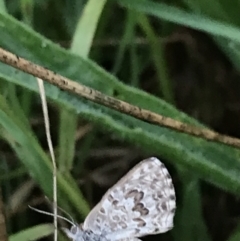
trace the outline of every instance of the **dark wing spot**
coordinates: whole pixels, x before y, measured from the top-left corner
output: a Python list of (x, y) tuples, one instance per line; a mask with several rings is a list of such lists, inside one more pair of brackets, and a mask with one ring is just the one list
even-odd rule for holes
[(138, 222), (137, 226), (138, 224), (138, 227), (144, 227), (146, 224), (146, 222), (140, 218), (135, 218), (132, 220)]
[(136, 211), (140, 212), (143, 207), (144, 209), (144, 205), (141, 203), (137, 203), (132, 209), (132, 211)]
[(112, 217), (113, 220), (118, 222), (120, 220), (119, 216), (115, 215)]
[(155, 228), (154, 232), (159, 232), (159, 228)]
[(132, 209), (132, 211), (137, 211), (142, 215), (140, 216), (144, 216), (148, 214), (149, 212), (150, 211), (146, 208), (145, 207), (142, 203), (137, 203)]
[(154, 178), (153, 180), (153, 184), (158, 182), (160, 180), (158, 178)]
[(100, 210), (101, 213), (105, 214), (106, 213), (104, 208), (102, 207)]
[(144, 196), (144, 193), (142, 191), (138, 191), (134, 198), (135, 202), (138, 202), (142, 200)]
[(165, 166), (162, 162), (161, 165), (160, 165), (163, 170), (165, 167)]
[(99, 217), (96, 219), (96, 221), (98, 224), (102, 222), (101, 221)]
[(161, 205), (162, 208), (165, 212), (167, 209), (167, 207), (166, 202), (163, 202)]
[(157, 194), (158, 198), (161, 199), (163, 198), (163, 194), (160, 192), (158, 193)]
[(175, 202), (176, 198), (175, 195), (171, 195), (169, 196), (170, 200), (174, 200)]
[(122, 206), (119, 205), (117, 206), (115, 206), (115, 210), (119, 210), (124, 213), (127, 213), (126, 208), (125, 206), (121, 205)]
[(153, 200), (158, 201), (162, 199), (163, 199), (164, 196), (162, 192), (155, 192), (155, 194), (154, 192), (152, 196)]
[(125, 198), (134, 198), (135, 203), (137, 203), (142, 200), (143, 196), (144, 198), (144, 193), (141, 191), (139, 191), (135, 189), (130, 191), (125, 195)]
[(113, 196), (110, 194), (107, 199), (111, 202), (114, 200)]
[(143, 210), (142, 208), (141, 215), (144, 216), (149, 214), (149, 210), (147, 208), (144, 208)]
[(137, 190), (133, 189), (135, 190), (130, 190), (125, 196), (125, 198), (129, 198), (134, 197), (137, 195), (138, 191), (139, 190)]
[(140, 229), (135, 229), (135, 233), (137, 234), (140, 233)]
[(166, 176), (166, 178), (171, 179), (171, 177), (169, 173), (167, 173)]
[(115, 200), (114, 199), (112, 203), (115, 207), (117, 205), (119, 201)]
[(126, 223), (125, 222), (121, 222), (118, 224), (122, 227), (120, 228), (126, 229), (127, 227)]
[(176, 209), (177, 208), (174, 208), (170, 211), (173, 213), (175, 213)]

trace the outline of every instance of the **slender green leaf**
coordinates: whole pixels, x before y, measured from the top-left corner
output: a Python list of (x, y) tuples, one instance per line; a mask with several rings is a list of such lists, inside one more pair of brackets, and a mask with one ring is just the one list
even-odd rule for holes
[(124, 58), (125, 53), (127, 49), (128, 45), (130, 45), (133, 40), (133, 35), (136, 25), (136, 17), (134, 12), (132, 11), (128, 11), (127, 14), (125, 22), (125, 27), (123, 35), (121, 40), (120, 43), (117, 54), (116, 55), (114, 66), (112, 72), (116, 75), (118, 72), (120, 68)]
[[(44, 191), (48, 197), (52, 197), (52, 185), (50, 185), (52, 182), (52, 166), (49, 158), (42, 149), (39, 144), (32, 132), (22, 121), (11, 109), (7, 104), (2, 96), (0, 96), (0, 130), (2, 135), (15, 151), (19, 158), (28, 170), (30, 171), (30, 175), (35, 179)], [(67, 180), (60, 174), (58, 176), (58, 194), (60, 198), (60, 204), (61, 202), (61, 197), (65, 196), (68, 200), (79, 212), (85, 216), (89, 212), (89, 208), (83, 197), (78, 189), (77, 185), (71, 177)]]
[[(130, 1), (124, 0), (117, 0), (120, 4), (132, 10), (139, 11), (143, 13), (148, 14), (160, 18), (160, 19), (190, 27), (194, 29), (203, 31), (210, 34), (214, 36), (215, 41), (230, 59), (235, 66), (239, 69), (240, 68), (239, 61), (240, 63), (239, 54), (234, 50), (239, 48), (240, 36), (239, 19), (238, 14), (229, 14), (227, 17), (226, 7), (230, 6), (229, 4), (225, 4), (228, 6), (221, 6), (219, 2), (214, 1), (211, 5), (208, 0), (208, 4), (202, 4), (202, 1), (185, 1), (187, 6), (194, 12), (191, 13), (185, 10), (165, 4), (161, 3), (156, 3), (152, 1), (144, 0), (134, 0)], [(237, 7), (231, 6), (232, 10), (238, 9), (238, 5)], [(216, 21), (216, 17), (221, 20)], [(234, 11), (229, 11), (227, 12), (231, 13)]]
[(170, 103), (173, 104), (175, 103), (174, 99), (173, 90), (171, 83), (171, 80), (168, 75), (168, 70), (164, 55), (164, 49), (161, 42), (158, 40), (158, 36), (155, 33), (147, 17), (148, 16), (142, 15), (144, 14), (139, 14), (138, 16), (138, 20), (139, 24), (143, 30), (146, 34), (146, 38), (147, 38), (150, 44), (153, 58), (159, 83), (160, 83), (159, 86), (165, 100)]
[[(83, 57), (87, 57), (89, 53), (100, 16), (103, 10), (106, 0), (89, 0), (85, 6), (84, 10), (81, 17), (79, 19), (76, 30), (74, 35), (72, 44), (71, 48), (71, 52)], [(59, 145), (59, 156), (58, 161), (59, 165), (59, 169), (63, 171), (70, 170), (72, 166), (74, 156), (75, 144), (75, 136), (77, 127), (77, 123), (78, 117), (75, 112), (62, 108), (60, 115)]]
[(192, 13), (188, 12), (185, 10), (165, 4), (161, 3), (157, 3), (152, 1), (146, 0), (130, 0), (132, 1), (124, 0), (117, 0), (121, 5), (130, 9), (154, 16), (164, 20), (190, 27), (194, 29), (203, 31), (208, 33), (226, 38), (230, 40), (240, 42), (240, 29), (236, 26), (227, 23), (223, 21), (218, 21), (209, 17), (205, 15), (199, 15)]
[(176, 218), (175, 220), (178, 225), (173, 229), (173, 233), (175, 237), (175, 240), (178, 240), (178, 237), (181, 237), (181, 240), (190, 241), (194, 240), (197, 241), (211, 241), (203, 216), (202, 211), (202, 207), (200, 187), (200, 183), (199, 179), (195, 177), (191, 174), (186, 171), (180, 171), (181, 174), (182, 185), (183, 183), (182, 190), (183, 190), (182, 195), (183, 198), (181, 207), (178, 207)]
[(73, 38), (72, 47), (71, 47), (77, 55), (84, 57), (88, 56), (89, 51), (91, 47), (92, 43), (95, 33), (99, 20), (101, 14), (103, 10), (106, 0), (88, 0), (81, 17), (79, 20), (76, 31)]
[(11, 241), (31, 241), (38, 240), (41, 238), (47, 237), (48, 236), (53, 233), (54, 228), (52, 224), (45, 224), (41, 225), (38, 225), (24, 230), (10, 236), (9, 239)]
[(7, 11), (4, 0), (0, 0), (0, 11), (3, 13), (7, 13)]

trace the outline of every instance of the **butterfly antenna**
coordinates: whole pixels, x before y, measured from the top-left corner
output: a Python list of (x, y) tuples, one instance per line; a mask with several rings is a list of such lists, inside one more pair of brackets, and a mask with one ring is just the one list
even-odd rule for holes
[[(59, 210), (67, 215), (74, 224), (74, 219), (72, 217), (68, 212), (61, 208), (62, 207), (57, 206), (57, 210), (58, 208)], [(46, 196), (45, 195), (45, 199), (52, 205), (53, 204), (51, 200)]]
[[(43, 214), (50, 216), (54, 216), (55, 215), (49, 212), (44, 211), (39, 209), (33, 208), (32, 206), (28, 205), (28, 207), (32, 210), (37, 212)], [(75, 224), (73, 220), (72, 221), (60, 215), (56, 215), (58, 216), (56, 217), (66, 221), (67, 222), (74, 226), (76, 226), (76, 222)], [(65, 212), (64, 209), (63, 211)]]
[(62, 212), (67, 215), (72, 222), (73, 223), (74, 223), (74, 219), (73, 218), (68, 212), (61, 208), (62, 207), (57, 206), (58, 209)]

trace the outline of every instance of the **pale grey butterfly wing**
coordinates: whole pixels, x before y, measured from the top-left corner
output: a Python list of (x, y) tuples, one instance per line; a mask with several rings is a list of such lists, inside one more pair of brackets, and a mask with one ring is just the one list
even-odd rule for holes
[(102, 199), (88, 215), (83, 225), (83, 230), (91, 230), (95, 233), (100, 235), (103, 234), (110, 240), (116, 240), (127, 239), (130, 237), (141, 237), (150, 234), (155, 234), (165, 232), (173, 227), (173, 219), (176, 207), (175, 198), (175, 193), (171, 178), (165, 166), (156, 158), (150, 158), (145, 160), (144, 160), (137, 165), (126, 175), (121, 179), (111, 188), (107, 192)]

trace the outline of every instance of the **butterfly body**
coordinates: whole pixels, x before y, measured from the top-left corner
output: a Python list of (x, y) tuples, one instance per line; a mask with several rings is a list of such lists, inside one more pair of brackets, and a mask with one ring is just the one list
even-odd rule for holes
[(91, 230), (84, 230), (80, 227), (76, 226), (72, 226), (71, 230), (64, 229), (64, 230), (68, 237), (75, 241), (109, 241), (111, 240), (107, 240), (105, 236), (103, 235), (96, 234)]
[(107, 192), (99, 203), (91, 211), (84, 222), (81, 226), (73, 226), (71, 230), (65, 229), (66, 235), (74, 241), (139, 241), (138, 238), (149, 234), (156, 234), (166, 232), (173, 227), (173, 219), (176, 207), (175, 197), (175, 193), (171, 178), (165, 166), (156, 158), (152, 157), (142, 161), (131, 170), (111, 188)]

